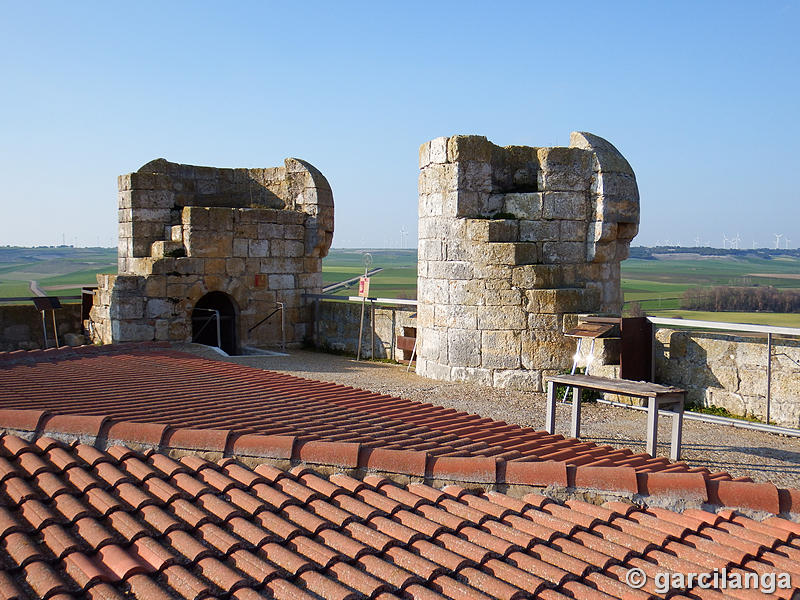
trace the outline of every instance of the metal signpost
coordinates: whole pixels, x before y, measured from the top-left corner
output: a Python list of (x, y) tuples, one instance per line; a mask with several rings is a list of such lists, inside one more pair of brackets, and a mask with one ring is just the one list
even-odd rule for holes
[(359, 279), (359, 291), (358, 296), (362, 298), (362, 302), (357, 353), (356, 361), (359, 361), (361, 351), (364, 320), (366, 302), (369, 294), (369, 279), (368, 274), (369, 268), (372, 264), (372, 257), (370, 253), (365, 253), (362, 260), (364, 265), (364, 276)]
[(55, 347), (59, 347), (55, 309), (62, 309), (59, 299), (55, 297), (40, 296), (32, 299), (37, 310), (41, 311), (44, 341), (44, 348), (48, 348), (48, 342), (46, 328), (46, 320), (45, 316), (48, 309), (52, 312), (53, 324), (53, 332), (55, 340)]

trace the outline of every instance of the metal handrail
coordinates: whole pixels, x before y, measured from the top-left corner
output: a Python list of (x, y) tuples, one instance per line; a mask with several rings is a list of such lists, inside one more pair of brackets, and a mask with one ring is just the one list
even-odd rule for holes
[[(0, 303), (7, 302), (27, 302), (31, 301), (36, 297), (7, 297), (5, 298), (0, 298)], [(70, 296), (57, 296), (61, 300), (81, 300), (83, 295), (72, 295)]]
[(772, 360), (773, 354), (772, 349), (773, 335), (777, 335), (793, 337), (800, 337), (800, 328), (796, 328), (735, 323), (667, 318), (647, 317), (649, 321), (655, 325), (662, 325), (672, 327), (681, 327), (738, 332), (759, 333), (766, 334), (767, 355), (766, 378), (765, 419), (766, 423), (770, 424)]
[(648, 320), (655, 325), (721, 330), (793, 336), (800, 336), (800, 328), (796, 328), (776, 326), (769, 326), (750, 324), (695, 320), (668, 318), (662, 318), (647, 316)]
[(366, 300), (378, 304), (386, 304), (418, 306), (418, 300), (374, 297), (342, 296), (327, 294), (303, 294), (303, 297), (319, 300), (332, 300), (354, 302), (362, 303)]

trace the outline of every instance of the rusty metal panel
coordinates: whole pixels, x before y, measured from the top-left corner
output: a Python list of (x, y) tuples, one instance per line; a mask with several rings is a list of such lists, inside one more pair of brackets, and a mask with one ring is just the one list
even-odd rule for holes
[(82, 304), (81, 311), (81, 317), (82, 321), (90, 320), (90, 312), (93, 305), (94, 296), (93, 295), (95, 289), (96, 291), (97, 286), (92, 287), (82, 287), (81, 304)]
[(571, 337), (597, 338), (604, 337), (612, 337), (617, 327), (613, 324), (599, 323), (579, 323), (578, 327), (566, 331), (564, 335)]
[(653, 327), (651, 322), (645, 317), (622, 318), (621, 337), (620, 378), (636, 381), (652, 381), (653, 351)]
[(51, 310), (63, 308), (58, 298), (56, 297), (40, 296), (42, 297), (36, 297), (32, 299), (35, 306), (37, 310), (41, 311), (46, 310)]

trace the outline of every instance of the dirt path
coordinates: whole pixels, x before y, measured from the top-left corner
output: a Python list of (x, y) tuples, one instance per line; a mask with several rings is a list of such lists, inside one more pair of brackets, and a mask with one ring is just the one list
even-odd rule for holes
[(30, 280), (29, 285), (30, 289), (34, 296), (48, 296), (39, 286), (38, 281), (34, 280)]
[[(433, 381), (407, 372), (405, 367), (383, 363), (355, 362), (352, 358), (316, 352), (292, 350), (290, 356), (245, 356), (224, 358), (209, 348), (195, 344), (187, 344), (177, 347), (211, 359), (227, 361), (262, 369), (282, 372), (301, 377), (332, 382), (452, 408), (540, 430), (544, 427), (545, 395), (488, 388), (468, 384)], [(781, 487), (800, 487), (800, 439), (690, 420), (684, 420), (682, 460), (693, 466), (704, 466), (713, 471), (725, 470), (735, 477), (748, 476), (757, 481), (770, 481)], [(636, 452), (645, 452), (646, 412), (592, 403), (582, 406), (582, 438), (603, 445), (629, 448)], [(662, 418), (659, 429), (659, 455), (667, 457), (671, 418)], [(560, 403), (557, 407), (557, 433), (565, 434), (569, 431), (570, 405)]]

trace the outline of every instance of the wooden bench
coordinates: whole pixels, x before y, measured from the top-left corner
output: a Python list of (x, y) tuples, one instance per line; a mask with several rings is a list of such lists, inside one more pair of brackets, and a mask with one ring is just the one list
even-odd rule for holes
[(571, 434), (575, 438), (580, 438), (581, 390), (591, 389), (644, 399), (648, 401), (647, 438), (647, 452), (652, 456), (656, 456), (659, 410), (666, 409), (673, 413), (670, 460), (679, 460), (681, 442), (685, 394), (686, 390), (652, 383), (599, 377), (588, 375), (560, 375), (547, 378), (547, 394), (546, 431), (553, 435), (555, 427), (555, 384), (562, 384), (573, 388)]

